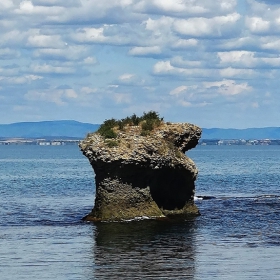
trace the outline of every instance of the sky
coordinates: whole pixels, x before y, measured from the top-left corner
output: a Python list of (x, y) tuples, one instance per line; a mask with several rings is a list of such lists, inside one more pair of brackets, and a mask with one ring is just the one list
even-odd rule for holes
[(158, 112), (166, 121), (177, 122), (190, 122), (205, 128), (242, 128), (280, 126), (280, 0), (274, 0), (105, 0), (6, 0), (0, 2), (0, 124), (27, 121), (60, 120), (74, 120), (91, 123), (101, 123), (106, 119), (115, 118), (120, 119), (133, 114), (141, 115), (151, 110)]

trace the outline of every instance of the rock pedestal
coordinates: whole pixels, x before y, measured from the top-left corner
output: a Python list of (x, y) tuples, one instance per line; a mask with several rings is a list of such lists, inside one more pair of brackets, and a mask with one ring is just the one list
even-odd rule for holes
[(83, 154), (87, 157), (95, 172), (96, 192), (95, 204), (93, 210), (83, 219), (91, 221), (118, 221), (142, 218), (159, 218), (179, 216), (191, 216), (200, 214), (194, 203), (195, 182), (197, 174), (197, 169), (193, 161), (185, 155), (186, 151), (196, 146), (201, 135), (201, 128), (187, 123), (178, 124), (170, 123), (162, 123), (159, 127), (155, 128), (148, 136), (141, 136), (141, 126), (127, 126), (122, 130), (116, 132), (118, 136), (114, 139), (106, 139), (97, 132), (89, 135), (79, 144)]

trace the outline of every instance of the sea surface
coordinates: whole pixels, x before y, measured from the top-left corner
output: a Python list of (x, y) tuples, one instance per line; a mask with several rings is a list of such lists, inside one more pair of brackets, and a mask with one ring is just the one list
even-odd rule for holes
[(187, 153), (195, 162), (199, 170), (196, 186), (197, 204), (202, 215), (191, 220), (169, 222), (148, 220), (120, 223), (105, 223), (95, 224), (82, 222), (81, 218), (92, 210), (94, 202), (95, 188), (93, 171), (89, 163), (76, 146), (0, 146), (0, 280), (55, 279), (57, 280), (126, 279), (280, 279), (280, 146), (198, 146)]

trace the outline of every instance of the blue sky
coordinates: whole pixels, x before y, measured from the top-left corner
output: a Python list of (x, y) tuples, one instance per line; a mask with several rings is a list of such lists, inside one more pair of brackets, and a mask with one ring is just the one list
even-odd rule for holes
[(122, 118), (133, 113), (141, 114), (145, 111), (156, 110), (166, 121), (194, 123), (202, 127), (238, 128), (280, 126), (280, 70), (280, 1), (266, 0), (221, 0), (217, 1), (195, 0), (34, 0), (6, 0), (0, 2), (0, 123), (10, 123), (22, 121), (59, 120), (74, 120), (92, 123), (100, 123), (109, 118)]

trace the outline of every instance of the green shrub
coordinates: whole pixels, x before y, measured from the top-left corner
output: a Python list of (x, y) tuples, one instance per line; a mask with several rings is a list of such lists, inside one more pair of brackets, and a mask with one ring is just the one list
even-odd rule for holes
[(150, 131), (144, 130), (142, 130), (140, 134), (142, 136), (146, 136), (150, 135)]
[(147, 113), (144, 112), (143, 116), (141, 117), (142, 123), (141, 122), (142, 131), (147, 131), (147, 132), (151, 131), (156, 127), (158, 127), (162, 122), (163, 120), (164, 119), (159, 117), (158, 113), (154, 112), (155, 111), (151, 111)]
[(148, 111), (150, 112), (145, 113), (147, 112), (144, 112), (142, 117), (140, 118), (143, 120), (151, 120), (155, 121), (158, 120), (160, 122), (164, 121), (163, 120), (163, 118), (160, 118), (158, 113), (154, 111)]
[(114, 119), (108, 119), (110, 120), (105, 120), (103, 124), (101, 124), (101, 125), (97, 131), (99, 133), (106, 138), (116, 138), (117, 136), (117, 135), (113, 130), (113, 129), (117, 124), (118, 122)]
[(134, 114), (129, 118), (131, 118), (133, 125), (138, 126), (141, 120), (141, 118), (137, 117), (136, 114)]
[(148, 131), (152, 131), (154, 127), (154, 121), (149, 119), (145, 121), (141, 124), (142, 130)]
[(153, 111), (146, 112), (145, 111), (141, 117), (139, 117), (135, 114), (120, 120), (113, 119), (105, 120), (104, 122), (97, 131), (99, 133), (106, 138), (116, 138), (117, 136), (116, 132), (114, 132), (113, 128), (117, 128), (120, 130), (124, 130), (125, 126), (129, 125), (130, 126), (135, 125), (133, 126), (137, 126), (141, 123), (142, 132), (141, 135), (148, 135), (154, 128), (158, 126), (163, 122), (163, 118), (160, 118), (158, 113), (154, 111)]
[(106, 145), (110, 148), (119, 146), (119, 143), (117, 141), (113, 140), (108, 140), (110, 141), (106, 141)]

